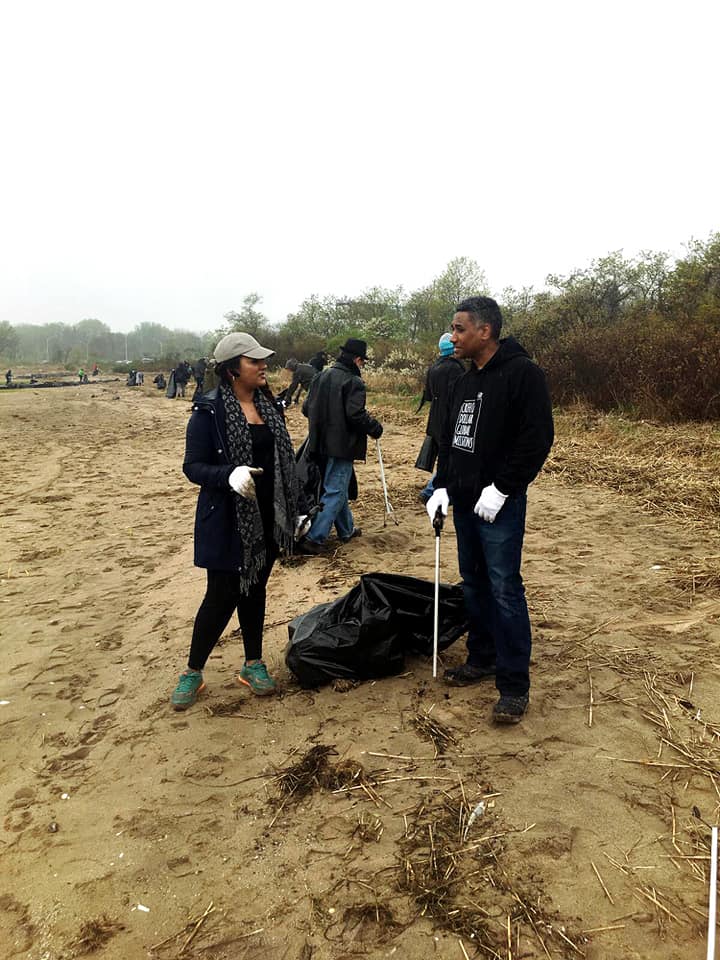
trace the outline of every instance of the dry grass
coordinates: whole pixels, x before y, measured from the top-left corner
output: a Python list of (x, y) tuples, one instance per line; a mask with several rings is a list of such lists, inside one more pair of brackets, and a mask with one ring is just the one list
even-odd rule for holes
[(361, 943), (369, 941), (377, 945), (387, 943), (393, 939), (405, 929), (404, 925), (398, 922), (388, 907), (377, 902), (350, 905), (343, 910), (340, 930), (339, 934), (328, 938), (332, 941), (341, 941), (345, 944)]
[[(635, 497), (651, 512), (673, 518), (681, 522), (697, 524), (720, 530), (720, 426), (717, 422), (664, 424), (643, 420), (633, 420), (614, 413), (603, 414), (587, 407), (579, 405), (555, 411), (556, 440), (543, 471), (570, 483), (592, 484)], [(395, 423), (406, 425), (413, 416), (416, 408), (410, 396), (404, 395), (394, 386), (378, 379), (367, 403), (386, 425)], [(428, 405), (417, 416), (418, 444), (422, 438)], [(398, 491), (392, 493), (401, 507)]]
[(457, 741), (448, 727), (430, 716), (428, 712), (421, 712), (415, 714), (412, 720), (412, 724), (423, 738), (433, 743), (436, 757), (445, 753), (450, 744), (456, 745)]
[[(211, 900), (204, 912), (199, 916), (189, 918), (182, 928), (163, 940), (149, 948), (149, 954), (151, 955), (159, 951), (173, 950), (176, 956), (183, 956), (205, 924), (208, 917), (215, 913), (215, 905)], [(181, 939), (183, 941), (178, 950)]]
[(117, 933), (125, 928), (123, 924), (111, 919), (106, 914), (97, 918), (86, 921), (82, 924), (76, 937), (70, 942), (69, 947), (75, 954), (88, 954), (96, 951), (103, 947)]
[(323, 781), (328, 775), (330, 765), (328, 757), (336, 753), (334, 746), (316, 745), (309, 750), (299, 761), (280, 770), (276, 779), (280, 794), (287, 798), (299, 799), (306, 796), (321, 785)]
[(682, 558), (674, 562), (674, 571), (668, 580), (682, 591), (695, 595), (703, 593), (711, 593), (720, 594), (720, 555), (706, 557)]
[(637, 497), (648, 510), (685, 522), (705, 524), (720, 529), (720, 430), (715, 423), (662, 425), (644, 421), (631, 421), (614, 414), (599, 414), (588, 409), (577, 409), (556, 413), (557, 438), (544, 470), (570, 483), (594, 484)]
[(522, 956), (527, 943), (521, 949), (521, 941), (533, 941), (548, 957), (585, 957), (583, 936), (574, 933), (543, 905), (545, 898), (540, 888), (531, 889), (514, 879), (512, 869), (504, 866), (511, 835), (521, 832), (502, 825), (484, 799), (474, 805), (468, 802), (464, 787), (461, 783), (451, 791), (437, 791), (418, 806), (408, 821), (405, 835), (401, 842), (402, 855), (398, 878), (398, 888), (410, 896), (422, 916), (428, 916), (439, 926), (472, 944), (476, 955), (495, 960)]
[(318, 788), (332, 791), (349, 790), (362, 790), (367, 797), (377, 804), (381, 803), (381, 797), (376, 792), (373, 779), (366, 774), (362, 764), (349, 758), (332, 763), (329, 758), (336, 753), (335, 747), (326, 745), (315, 745), (299, 761), (280, 770), (274, 780), (278, 787), (280, 795), (280, 804), (273, 823), (280, 811), (291, 801), (295, 801), (307, 796)]
[[(686, 874), (704, 893), (708, 881), (711, 827), (720, 815), (720, 723), (705, 715), (695, 702), (694, 687), (695, 675), (693, 670), (673, 671), (644, 644), (619, 648), (598, 647), (590, 638), (583, 638), (557, 660), (568, 669), (581, 663), (594, 670), (610, 669), (618, 676), (618, 682), (612, 689), (603, 691), (596, 703), (620, 702), (637, 710), (653, 728), (657, 739), (657, 750), (649, 750), (645, 757), (604, 754), (605, 761), (643, 767), (656, 775), (656, 794), (646, 793), (645, 801), (668, 826), (668, 833), (656, 838), (666, 851), (662, 858), (671, 860), (677, 870)], [(682, 897), (665, 893), (647, 884), (628, 862), (620, 863), (605, 854), (607, 860), (633, 883), (633, 895), (652, 904), (660, 929), (670, 921), (702, 929), (703, 911)], [(697, 807), (688, 810), (688, 790), (691, 785), (705, 795), (707, 807), (702, 813)], [(697, 886), (690, 896), (697, 901)]]
[[(366, 382), (369, 394), (386, 394), (392, 396), (403, 395), (407, 398), (422, 393), (427, 369), (432, 361), (428, 361), (416, 370), (409, 370), (400, 371), (375, 367), (367, 368), (363, 371), (363, 378)], [(425, 411), (426, 416), (428, 408), (426, 404)]]
[(363, 842), (379, 842), (384, 831), (384, 825), (382, 819), (376, 814), (365, 811), (361, 811), (358, 817), (358, 823), (355, 832)]

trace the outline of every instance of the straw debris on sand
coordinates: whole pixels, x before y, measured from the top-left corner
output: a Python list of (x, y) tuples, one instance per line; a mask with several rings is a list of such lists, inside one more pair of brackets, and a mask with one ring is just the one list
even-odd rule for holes
[(299, 761), (280, 770), (275, 779), (281, 795), (284, 797), (283, 806), (290, 797), (297, 800), (305, 797), (318, 787), (331, 791), (335, 791), (353, 786), (362, 785), (371, 789), (373, 782), (366, 776), (362, 763), (349, 759), (343, 759), (336, 763), (331, 763), (329, 757), (336, 754), (335, 746), (317, 745), (311, 748)]
[[(316, 897), (311, 898), (313, 922), (323, 931), (324, 939), (352, 953), (342, 953), (342, 957), (365, 953), (370, 947), (386, 945), (398, 936), (409, 925), (399, 919), (385, 900), (381, 899), (370, 883), (346, 878), (334, 885), (322, 898)], [(373, 895), (372, 900), (364, 899), (342, 906), (326, 906), (331, 900), (334, 904), (341, 895), (341, 888), (348, 888), (354, 884), (360, 886), (366, 898), (369, 892)]]
[(387, 943), (395, 938), (406, 926), (397, 920), (390, 908), (376, 901), (371, 903), (352, 904), (342, 909), (337, 934), (330, 930), (326, 931), (326, 936), (329, 941), (342, 942), (345, 947), (356, 943), (361, 944), (369, 941), (378, 945)]
[(690, 594), (694, 597), (699, 594), (711, 594), (720, 595), (720, 554), (715, 556), (692, 558), (681, 558), (673, 562), (669, 582), (682, 591)]
[(69, 949), (76, 954), (88, 954), (96, 951), (105, 946), (116, 933), (125, 929), (125, 925), (105, 915), (83, 922), (77, 935), (68, 945)]
[(560, 477), (564, 482), (593, 484), (637, 497), (648, 510), (682, 521), (720, 528), (720, 431), (715, 423), (667, 425), (631, 420), (612, 414), (603, 415), (580, 407), (573, 411), (556, 413), (557, 436), (553, 449), (544, 468), (544, 472)]
[(445, 753), (449, 745), (456, 745), (457, 741), (448, 727), (441, 722), (431, 717), (429, 712), (417, 712), (412, 719), (412, 723), (423, 738), (433, 743), (436, 757)]
[[(521, 956), (521, 944), (528, 940), (540, 945), (549, 957), (548, 947), (552, 947), (555, 956), (585, 956), (582, 944), (587, 941), (578, 933), (574, 933), (546, 906), (547, 898), (538, 882), (518, 878), (506, 854), (513, 834), (529, 831), (532, 825), (518, 831), (503, 825), (483, 798), (475, 807), (468, 802), (464, 787), (461, 783), (453, 789), (436, 791), (419, 805), (411, 816), (401, 846), (402, 853), (398, 875), (398, 887), (412, 897), (421, 916), (428, 916), (439, 926), (468, 941), (480, 956), (490, 958)], [(489, 788), (485, 797), (494, 796)]]
[[(656, 791), (646, 790), (643, 796), (643, 805), (666, 823), (667, 831), (652, 840), (664, 850), (660, 857), (670, 861), (680, 874), (685, 874), (691, 885), (681, 893), (664, 891), (647, 881), (647, 866), (634, 866), (626, 852), (623, 861), (603, 851), (607, 861), (627, 879), (633, 896), (639, 901), (651, 904), (659, 933), (664, 937), (668, 923), (683, 925), (702, 935), (707, 913), (696, 904), (702, 902), (709, 877), (711, 826), (708, 820), (716, 822), (720, 808), (720, 722), (705, 718), (694, 700), (695, 672), (671, 670), (651, 643), (618, 649), (598, 648), (589, 636), (565, 652), (565, 669), (583, 660), (589, 671), (613, 671), (620, 682), (602, 693), (595, 704), (621, 703), (633, 709), (655, 730), (658, 749), (645, 756), (618, 755), (603, 751), (598, 756), (606, 762), (628, 764), (657, 771)], [(683, 815), (690, 787), (696, 796), (704, 795), (708, 808), (706, 821), (696, 805), (689, 814)]]
[[(178, 952), (181, 957), (195, 939), (209, 916), (215, 912), (215, 905), (211, 900), (204, 912), (198, 917), (190, 918), (180, 930), (149, 948), (151, 954), (171, 949), (175, 950), (179, 948)], [(181, 945), (179, 940), (183, 941)]]

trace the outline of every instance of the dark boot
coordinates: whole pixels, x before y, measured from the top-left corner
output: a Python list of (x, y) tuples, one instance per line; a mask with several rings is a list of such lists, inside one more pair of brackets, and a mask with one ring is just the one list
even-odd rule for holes
[(459, 666), (445, 670), (443, 677), (446, 683), (453, 685), (460, 686), (474, 684), (485, 680), (495, 678), (496, 670), (494, 664), (483, 668), (466, 663)]
[(521, 721), (527, 710), (530, 698), (526, 695), (522, 696), (515, 696), (501, 695), (498, 701), (493, 708), (493, 720), (498, 723), (515, 724)]

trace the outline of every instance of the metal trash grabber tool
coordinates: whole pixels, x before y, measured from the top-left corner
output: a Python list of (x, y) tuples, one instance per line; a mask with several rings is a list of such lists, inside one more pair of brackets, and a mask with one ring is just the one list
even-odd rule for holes
[(718, 853), (718, 826), (711, 826), (711, 859), (709, 900), (707, 960), (714, 960), (715, 956), (716, 932), (717, 879)]
[(438, 637), (439, 631), (439, 577), (440, 555), (440, 539), (444, 521), (444, 517), (441, 506), (439, 504), (432, 522), (433, 529), (435, 533), (435, 571), (434, 594), (434, 612), (433, 635), (433, 678), (437, 678)]
[(392, 506), (389, 501), (385, 474), (380, 442), (378, 438), (376, 441), (376, 447), (379, 464), (386, 511), (384, 518), (383, 526), (386, 525), (388, 516), (391, 516), (397, 526), (399, 522), (396, 517)]

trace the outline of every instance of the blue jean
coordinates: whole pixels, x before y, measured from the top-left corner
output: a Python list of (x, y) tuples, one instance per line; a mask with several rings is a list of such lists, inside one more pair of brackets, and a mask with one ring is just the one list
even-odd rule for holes
[(527, 694), (530, 686), (529, 667), (531, 648), (531, 630), (523, 582), (520, 570), (526, 511), (526, 494), (508, 498), (492, 524), (481, 519), (469, 509), (454, 508), (454, 521), (457, 537), (459, 566), (463, 584), (465, 606), (469, 622), (467, 645), (469, 664), (479, 667), (496, 666), (496, 685), (501, 695), (522, 696)]
[(331, 457), (327, 461), (323, 483), (324, 489), (322, 497), (323, 508), (315, 517), (307, 537), (313, 543), (323, 543), (329, 535), (334, 524), (340, 539), (346, 539), (351, 536), (354, 528), (354, 519), (349, 506), (348, 495), (349, 484), (352, 475), (353, 461)]
[(429, 499), (432, 495), (434, 491), (434, 482), (436, 473), (432, 473), (426, 485), (421, 492), (420, 496)]

